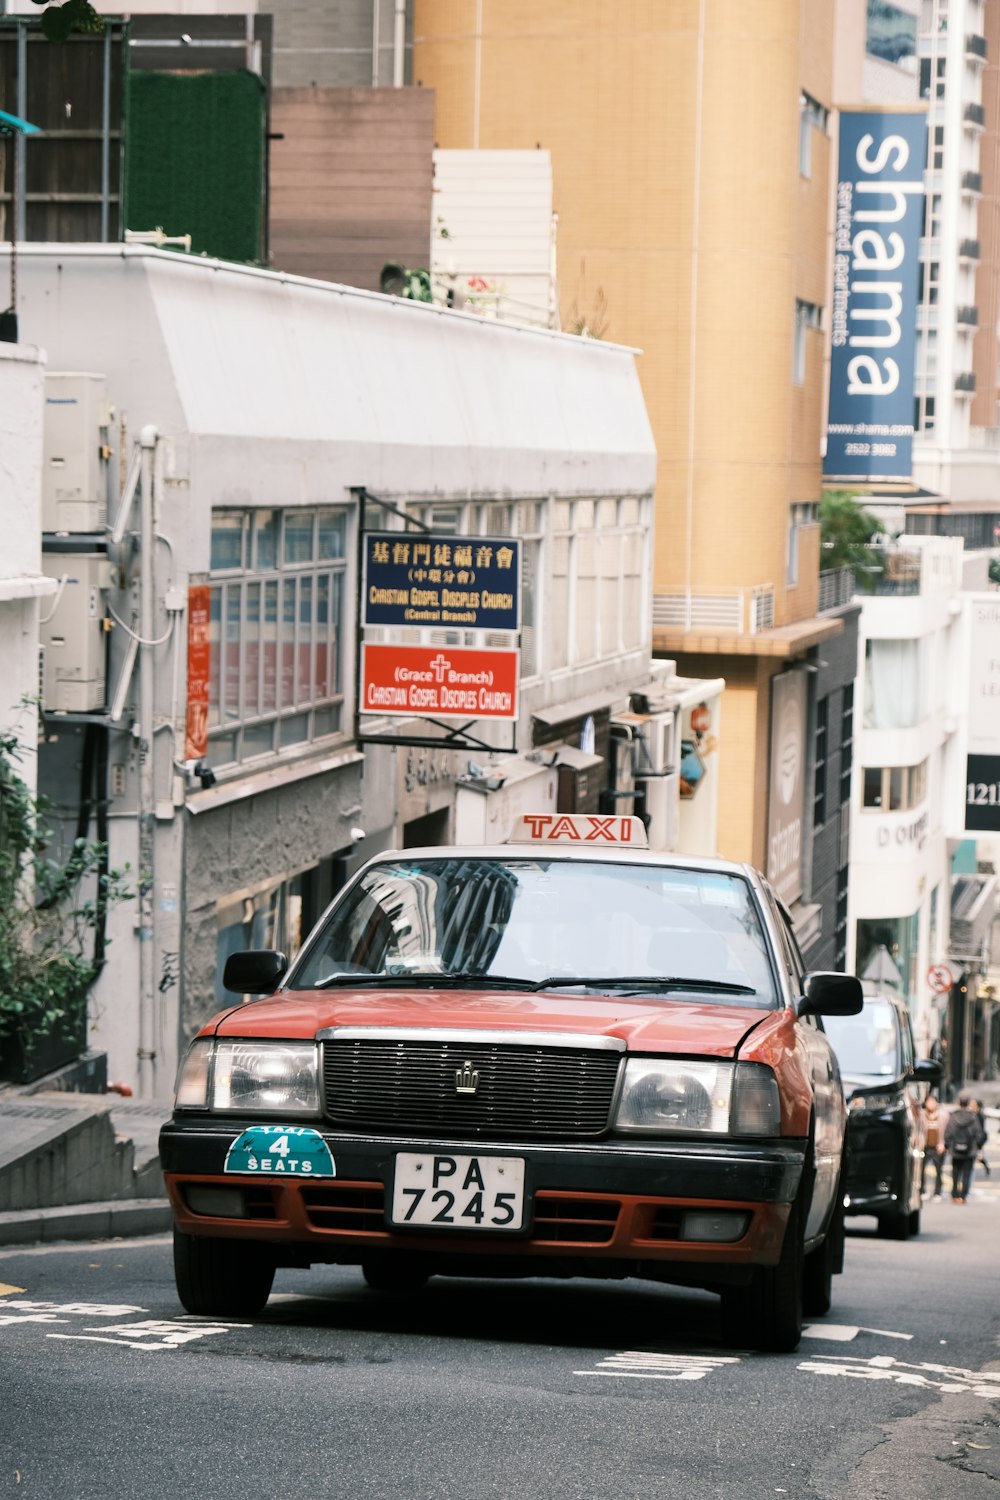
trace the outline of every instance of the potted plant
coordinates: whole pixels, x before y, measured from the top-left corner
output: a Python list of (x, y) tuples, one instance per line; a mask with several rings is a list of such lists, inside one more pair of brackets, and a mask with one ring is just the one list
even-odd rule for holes
[(50, 838), (44, 799), (36, 797), (18, 773), (19, 743), (11, 733), (0, 733), (0, 1080), (17, 1083), (28, 1082), (74, 1059), (86, 1050), (87, 989), (99, 970), (105, 916), (109, 906), (131, 895), (124, 881), (125, 871), (108, 870), (105, 845), (77, 837), (67, 862), (58, 865), (45, 856)]

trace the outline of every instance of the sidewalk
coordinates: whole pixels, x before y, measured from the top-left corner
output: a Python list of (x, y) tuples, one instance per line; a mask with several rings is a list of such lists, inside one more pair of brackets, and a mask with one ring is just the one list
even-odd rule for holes
[(172, 1109), (171, 1100), (133, 1100), (114, 1095), (36, 1088), (0, 1088), (0, 1246), (28, 1245), (70, 1239), (92, 1239), (162, 1232), (170, 1227), (171, 1219), (158, 1160), (158, 1131)]

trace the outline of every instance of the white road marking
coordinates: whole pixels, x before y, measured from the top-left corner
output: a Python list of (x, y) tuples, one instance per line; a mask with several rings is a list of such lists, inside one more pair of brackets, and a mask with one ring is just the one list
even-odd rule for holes
[(925, 1362), (914, 1364), (898, 1361), (890, 1356), (876, 1356), (868, 1360), (853, 1359), (843, 1356), (821, 1356), (813, 1360), (805, 1361), (796, 1366), (802, 1372), (878, 1381), (887, 1381), (898, 1384), (938, 1390), (943, 1394), (968, 1393), (988, 1399), (1000, 1399), (1000, 1371), (973, 1371)]
[(100, 1330), (91, 1330), (84, 1334), (74, 1335), (60, 1333), (48, 1334), (47, 1337), (69, 1341), (85, 1341), (106, 1343), (141, 1350), (174, 1350), (188, 1343), (206, 1337), (223, 1334), (234, 1328), (249, 1328), (250, 1324), (193, 1323), (189, 1321), (152, 1319), (136, 1323), (106, 1326)]
[(650, 1351), (627, 1351), (604, 1358), (595, 1369), (572, 1371), (577, 1376), (603, 1376), (624, 1378), (695, 1381), (703, 1379), (716, 1368), (741, 1363), (737, 1356), (691, 1355), (660, 1353)]
[(861, 1326), (828, 1324), (812, 1324), (804, 1327), (802, 1331), (802, 1337), (838, 1342), (849, 1342), (854, 1340), (859, 1333), (868, 1333), (883, 1337), (908, 1341), (912, 1340), (915, 1335)]
[(0, 1313), (6, 1308), (12, 1308), (26, 1312), (84, 1316), (117, 1317), (148, 1311), (144, 1307), (125, 1304), (107, 1304), (84, 1302), (75, 1302), (61, 1303), (20, 1299), (5, 1299), (0, 1302)]

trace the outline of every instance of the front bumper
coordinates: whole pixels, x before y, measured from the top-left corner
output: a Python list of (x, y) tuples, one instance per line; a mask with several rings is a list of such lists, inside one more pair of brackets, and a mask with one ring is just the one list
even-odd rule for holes
[[(275, 1176), (224, 1171), (228, 1150), (242, 1131), (260, 1120), (177, 1117), (160, 1132), (160, 1157), (177, 1227), (185, 1233), (264, 1241), (283, 1248), (290, 1263), (324, 1261), (352, 1264), (387, 1251), (415, 1252), (436, 1261), (457, 1256), (509, 1261), (569, 1261), (662, 1263), (740, 1267), (777, 1264), (790, 1207), (799, 1189), (807, 1143), (790, 1140), (755, 1144), (722, 1142), (624, 1142), (562, 1145), (400, 1138), (368, 1139), (319, 1130), (335, 1161), (335, 1177)], [(476, 1230), (409, 1229), (391, 1225), (387, 1215), (397, 1151), (523, 1157), (525, 1164), (526, 1228), (516, 1235)], [(741, 1211), (746, 1225), (736, 1241), (691, 1240), (684, 1227), (685, 1211)], [(198, 1213), (188, 1204), (187, 1189), (206, 1186), (230, 1188), (234, 1213)]]
[(848, 1164), (845, 1187), (846, 1213), (853, 1215), (909, 1212), (912, 1180), (919, 1177), (919, 1166), (910, 1165), (911, 1144), (903, 1122), (896, 1116), (875, 1116), (864, 1119), (850, 1117), (847, 1136)]

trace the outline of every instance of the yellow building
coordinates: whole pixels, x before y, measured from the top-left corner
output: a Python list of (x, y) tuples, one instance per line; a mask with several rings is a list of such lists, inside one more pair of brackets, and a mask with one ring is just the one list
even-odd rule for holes
[[(551, 152), (562, 322), (641, 349), (640, 372), (659, 454), (656, 511), (654, 647), (690, 675), (725, 678), (719, 817), (719, 852), (770, 868), (769, 796), (773, 676), (844, 630), (840, 615), (817, 615), (824, 316), (832, 143), (826, 119), (831, 108), (836, 5), (827, 0), (456, 0), (413, 0), (413, 82), (436, 92), (436, 141), (441, 148), (545, 149)], [(798, 750), (802, 782), (807, 779), (817, 700), (816, 675), (798, 701), (809, 706)]]

